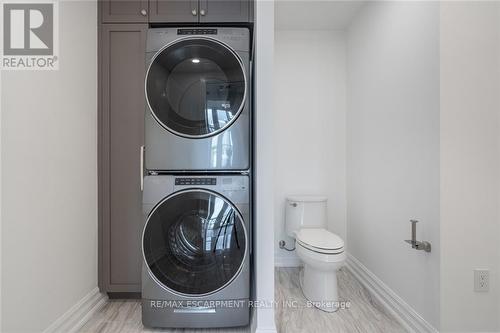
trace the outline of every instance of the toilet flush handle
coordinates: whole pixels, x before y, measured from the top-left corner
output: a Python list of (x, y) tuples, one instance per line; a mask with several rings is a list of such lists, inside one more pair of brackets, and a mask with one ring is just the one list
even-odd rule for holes
[(293, 202), (292, 203), (291, 201), (290, 206), (295, 207), (297, 207), (297, 203)]

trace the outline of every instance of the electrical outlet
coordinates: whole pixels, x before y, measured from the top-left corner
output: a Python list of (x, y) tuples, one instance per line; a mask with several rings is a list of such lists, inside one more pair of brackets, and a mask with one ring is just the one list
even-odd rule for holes
[(485, 292), (489, 291), (489, 270), (483, 269), (478, 269), (474, 270), (474, 291), (479, 292)]

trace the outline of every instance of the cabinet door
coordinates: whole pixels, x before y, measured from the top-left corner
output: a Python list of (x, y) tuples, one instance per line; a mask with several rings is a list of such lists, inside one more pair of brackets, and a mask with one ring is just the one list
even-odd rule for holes
[(200, 22), (204, 23), (207, 22), (249, 22), (250, 18), (249, 16), (251, 1), (249, 0), (200, 0)]
[(100, 251), (102, 258), (100, 274), (102, 291), (111, 292), (139, 292), (141, 288), (141, 267), (142, 263), (141, 236), (143, 223), (142, 206), (140, 149), (144, 141), (144, 120), (145, 100), (144, 95), (145, 57), (147, 24), (101, 24), (100, 71), (100, 136), (100, 214), (101, 228)]
[(100, 0), (101, 10), (101, 23), (148, 23), (148, 0)]
[(198, 23), (198, 0), (150, 0), (150, 22), (158, 22), (169, 23), (173, 22)]

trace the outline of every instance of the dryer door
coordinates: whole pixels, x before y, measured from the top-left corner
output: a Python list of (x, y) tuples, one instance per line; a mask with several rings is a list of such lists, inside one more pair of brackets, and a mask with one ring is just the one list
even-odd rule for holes
[(225, 287), (239, 274), (245, 259), (247, 244), (247, 234), (241, 214), (228, 200), (212, 191), (198, 189), (179, 191), (165, 198), (153, 209), (148, 218), (143, 233), (143, 256), (151, 275), (160, 285), (178, 294), (193, 296), (200, 296), (215, 292)]
[(179, 136), (191, 138), (203, 138), (217, 134), (231, 125), (241, 113), (245, 102), (247, 87), (245, 68), (239, 56), (225, 44), (212, 38), (206, 37), (185, 37), (167, 45), (155, 54), (148, 69), (145, 84), (147, 101), (153, 116), (162, 127)]

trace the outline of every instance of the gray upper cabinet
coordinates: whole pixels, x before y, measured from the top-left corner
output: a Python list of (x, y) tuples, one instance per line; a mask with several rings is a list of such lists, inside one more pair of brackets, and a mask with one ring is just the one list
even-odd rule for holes
[(99, 114), (100, 170), (99, 176), (100, 206), (100, 283), (101, 291), (110, 292), (140, 292), (142, 255), (141, 248), (141, 236), (143, 224), (142, 205), (140, 151), (144, 141), (144, 118), (145, 102), (144, 95), (145, 55), (147, 24), (102, 24), (100, 31), (100, 110)]
[(148, 23), (149, 4), (147, 0), (100, 0), (100, 4), (101, 8), (100, 13), (102, 23)]
[(199, 23), (234, 22), (247, 22), (251, 21), (250, 15), (251, 9), (250, 11), (251, 0), (200, 0), (199, 17)]
[(150, 0), (149, 6), (150, 18), (149, 17), (150, 22), (157, 23), (166, 22), (168, 23), (173, 22), (198, 23), (198, 12), (199, 4), (198, 0)]
[(141, 0), (100, 0), (100, 7), (101, 23), (241, 23), (253, 21), (253, 0)]

